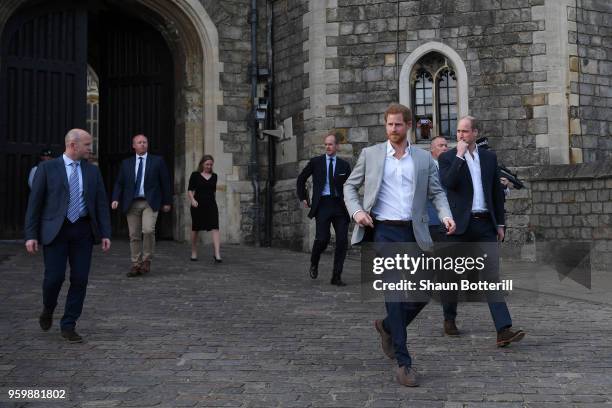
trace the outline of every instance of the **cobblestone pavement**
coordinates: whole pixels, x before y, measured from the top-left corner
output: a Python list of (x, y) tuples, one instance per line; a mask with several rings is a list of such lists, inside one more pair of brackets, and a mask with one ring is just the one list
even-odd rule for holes
[[(28, 256), (20, 245), (0, 244), (0, 382), (2, 407), (446, 407), (612, 407), (612, 306), (564, 297), (517, 290), (508, 302), (516, 325), (529, 333), (523, 341), (506, 349), (495, 348), (495, 334), (487, 307), (481, 304), (460, 305), (458, 323), (464, 335), (451, 339), (441, 334), (442, 313), (439, 304), (429, 304), (409, 328), (409, 347), (422, 380), (420, 388), (404, 388), (394, 382), (392, 363), (383, 356), (372, 322), (385, 314), (382, 302), (363, 302), (360, 295), (358, 262), (348, 260), (344, 277), (349, 286), (340, 289), (329, 284), (331, 256), (323, 256), (319, 279), (312, 282), (307, 273), (309, 255), (276, 249), (224, 246), (224, 264), (213, 265), (211, 255), (190, 263), (187, 245), (161, 241), (150, 276), (127, 279), (128, 243), (116, 242), (107, 256), (96, 250), (84, 311), (77, 328), (86, 340), (84, 344), (68, 344), (60, 338), (57, 324), (63, 308), (60, 302), (52, 330), (42, 333), (36, 320), (41, 308), (42, 256)], [(61, 402), (9, 402), (7, 388), (67, 388), (68, 400)], [(59, 299), (65, 299), (65, 287)]]

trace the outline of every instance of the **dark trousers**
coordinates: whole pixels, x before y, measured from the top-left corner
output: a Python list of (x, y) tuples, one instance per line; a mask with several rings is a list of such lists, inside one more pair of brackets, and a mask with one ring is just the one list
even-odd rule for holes
[(43, 304), (46, 309), (53, 311), (57, 305), (58, 296), (65, 278), (66, 264), (70, 264), (70, 285), (67, 295), (64, 314), (60, 322), (61, 330), (74, 329), (77, 320), (81, 314), (85, 297), (91, 261), (93, 242), (93, 237), (89, 220), (82, 218), (73, 224), (66, 220), (57, 236), (50, 244), (43, 247), (43, 251), (45, 268), (43, 284)]
[[(386, 301), (385, 304), (387, 315), (383, 322), (384, 329), (391, 334), (395, 355), (399, 366), (411, 367), (412, 363), (411, 358), (406, 345), (407, 339), (407, 327), (411, 322), (426, 305), (428, 302), (414, 302)], [(412, 226), (395, 226), (380, 224), (376, 224), (374, 231), (374, 242), (416, 242)]]
[(311, 255), (311, 265), (318, 265), (321, 255), (328, 246), (331, 237), (330, 226), (334, 228), (336, 239), (333, 269), (334, 275), (339, 276), (342, 272), (348, 244), (348, 229), (350, 221), (349, 217), (342, 199), (337, 197), (323, 196), (320, 199), (315, 217), (316, 223), (316, 234)]
[[(470, 222), (467, 229), (463, 235), (449, 235), (446, 239), (451, 242), (497, 242), (497, 234), (496, 229), (491, 220), (471, 218)], [(505, 328), (512, 326), (512, 320), (507, 306), (505, 302), (489, 302), (488, 304), (492, 318), (494, 322), (496, 330), (499, 332)], [(444, 320), (455, 320), (457, 313), (457, 302), (443, 303)], [(498, 264), (493, 267), (498, 268)]]

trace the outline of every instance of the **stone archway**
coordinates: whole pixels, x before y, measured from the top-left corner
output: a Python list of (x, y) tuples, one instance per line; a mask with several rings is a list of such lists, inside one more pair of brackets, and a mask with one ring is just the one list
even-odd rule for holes
[[(205, 152), (214, 156), (216, 160), (215, 170), (219, 176), (219, 182), (217, 198), (219, 204), (221, 229), (225, 240), (235, 241), (239, 238), (229, 230), (228, 219), (239, 212), (239, 203), (227, 196), (227, 181), (233, 178), (232, 154), (223, 153), (223, 145), (219, 135), (227, 129), (226, 123), (217, 119), (218, 108), (223, 102), (219, 75), (222, 70), (218, 52), (218, 33), (215, 25), (202, 5), (198, 0), (136, 0), (137, 4), (150, 11), (141, 17), (157, 27), (166, 40), (175, 60), (175, 153), (174, 170), (175, 176), (174, 217), (173, 238), (179, 240), (187, 239), (190, 229), (190, 220), (189, 209), (186, 198), (186, 185), (190, 174), (195, 168), (199, 159)], [(0, 6), (0, 31), (1, 33), (9, 18), (18, 8), (32, 0), (6, 0)]]

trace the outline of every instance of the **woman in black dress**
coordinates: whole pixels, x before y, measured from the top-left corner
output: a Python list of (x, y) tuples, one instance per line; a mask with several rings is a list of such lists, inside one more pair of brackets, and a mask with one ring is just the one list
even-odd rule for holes
[(212, 235), (214, 250), (214, 259), (216, 263), (221, 263), (220, 248), (219, 219), (217, 203), (216, 204), (215, 196), (217, 181), (217, 174), (213, 173), (214, 158), (209, 155), (204, 155), (200, 161), (198, 167), (198, 171), (192, 173), (189, 181), (188, 190), (188, 194), (191, 206), (192, 230), (191, 239), (191, 261), (197, 261), (197, 250), (198, 234), (200, 230), (212, 231)]

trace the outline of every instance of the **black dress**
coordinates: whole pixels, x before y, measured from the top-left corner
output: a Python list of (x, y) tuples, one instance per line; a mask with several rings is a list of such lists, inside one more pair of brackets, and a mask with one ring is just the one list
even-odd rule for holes
[(194, 191), (194, 197), (198, 204), (197, 208), (191, 207), (192, 231), (199, 231), (203, 230), (207, 231), (219, 229), (219, 220), (218, 209), (215, 196), (217, 180), (217, 176), (214, 172), (207, 181), (199, 172), (193, 172), (190, 178), (188, 188), (189, 191)]

